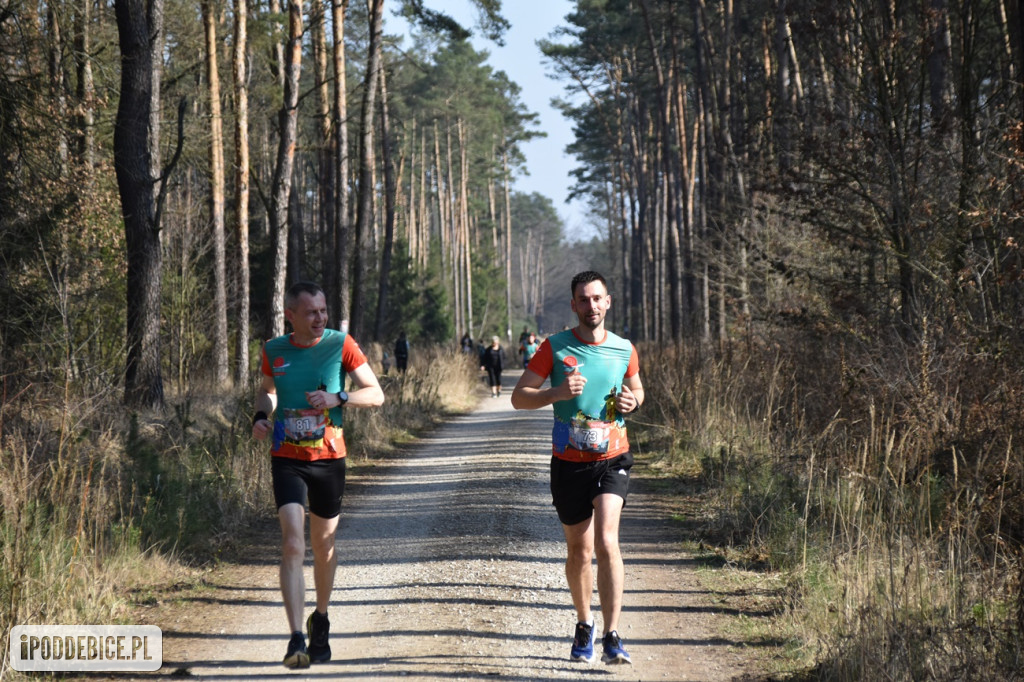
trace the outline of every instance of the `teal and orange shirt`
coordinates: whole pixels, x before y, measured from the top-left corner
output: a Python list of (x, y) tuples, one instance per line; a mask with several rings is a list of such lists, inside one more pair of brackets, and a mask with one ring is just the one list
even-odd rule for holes
[(262, 352), (262, 374), (274, 378), (278, 404), (273, 416), (272, 455), (308, 461), (341, 458), (347, 454), (343, 436), (343, 408), (315, 409), (310, 406), (306, 397), (306, 391), (323, 390), (333, 394), (344, 389), (345, 375), (365, 363), (367, 359), (355, 341), (345, 333), (327, 328), (320, 339), (309, 347), (296, 344), (290, 334), (277, 337), (266, 342)]
[(609, 331), (602, 342), (594, 344), (584, 341), (571, 329), (553, 335), (544, 341), (528, 365), (528, 369), (543, 377), (549, 377), (553, 388), (562, 384), (567, 376), (578, 370), (587, 380), (583, 393), (570, 400), (554, 402), (553, 407), (552, 454), (557, 458), (570, 461), (594, 461), (608, 459), (628, 452), (629, 448), (625, 420), (614, 408), (615, 397), (621, 390), (623, 380), (640, 372), (637, 351), (631, 342)]

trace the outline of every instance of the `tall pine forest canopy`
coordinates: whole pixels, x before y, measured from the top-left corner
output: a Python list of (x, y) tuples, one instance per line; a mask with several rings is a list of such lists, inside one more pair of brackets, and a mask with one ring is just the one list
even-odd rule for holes
[[(0, 8), (2, 114), (0, 192), (5, 347), (40, 353), (40, 342), (56, 335), (63, 339), (70, 372), (98, 385), (125, 385), (125, 400), (132, 405), (160, 405), (165, 379), (180, 388), (194, 371), (212, 372), (218, 382), (248, 380), (260, 340), (283, 331), (283, 291), (294, 280), (318, 280), (328, 293), (332, 325), (348, 324), (361, 340), (388, 343), (403, 329), (415, 343), (451, 343), (466, 330), (479, 337), (535, 321), (524, 305), (541, 306), (543, 281), (521, 275), (520, 267), (558, 259), (543, 247), (561, 242), (561, 223), (549, 198), (513, 191), (514, 177), (524, 172), (521, 142), (543, 134), (519, 99), (519, 87), (468, 43), (470, 33), (440, 11), (412, 2), (395, 6), (415, 28), (414, 41), (386, 34), (383, 2), (254, 5), (205, 2), (194, 4), (144, 0), (40, 6), (15, 1)], [(488, 2), (479, 3), (485, 34), (499, 40), (506, 23)], [(510, 212), (518, 205), (530, 213), (519, 219)]]
[[(469, 43), (470, 30), (424, 2), (259, 3), (163, 0), (45, 3), (9, 0), (0, 7), (0, 192), (2, 344), (32, 356), (43, 339), (62, 338), (58, 357), (35, 357), (104, 386), (121, 373), (128, 404), (159, 405), (165, 379), (180, 387), (196, 369), (239, 382), (250, 374), (258, 341), (283, 331), (283, 291), (300, 278), (324, 283), (334, 325), (346, 321), (359, 338), (387, 343), (403, 328), (417, 342), (517, 333), (520, 325), (551, 332), (565, 324), (565, 281), (576, 267), (604, 269), (613, 283), (612, 326), (633, 338), (723, 350), (735, 341), (769, 345), (812, 339), (822, 348), (956, 346), (979, 362), (1007, 362), (1020, 344), (1021, 121), (1024, 116), (1022, 22), (1019, 2), (731, 2), (635, 0), (580, 1), (540, 49), (550, 74), (566, 86), (558, 107), (574, 123), (575, 197), (586, 201), (597, 239), (569, 243), (550, 197), (519, 195), (512, 184), (525, 171), (522, 143), (543, 133), (520, 100), (520, 88)], [(478, 1), (479, 31), (499, 43), (507, 27), (498, 3)], [(413, 41), (387, 34), (392, 12), (414, 25)], [(18, 353), (4, 352), (5, 362), (22, 363)]]

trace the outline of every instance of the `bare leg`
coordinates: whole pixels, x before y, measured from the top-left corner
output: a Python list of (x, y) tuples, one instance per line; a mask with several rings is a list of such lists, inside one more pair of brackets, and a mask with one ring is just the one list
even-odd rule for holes
[(572, 526), (563, 524), (563, 529), (567, 543), (567, 555), (565, 571), (578, 622), (588, 622), (592, 619), (591, 608), (591, 600), (593, 588), (593, 578), (592, 559), (594, 552), (594, 530), (593, 519), (591, 518)]
[(282, 532), (282, 555), (279, 573), (280, 585), (290, 632), (303, 631), (303, 613), (305, 601), (305, 591), (303, 565), (305, 549), (304, 538), (304, 509), (301, 504), (290, 503), (282, 506), (278, 511)]
[(594, 539), (598, 568), (598, 590), (601, 607), (604, 635), (618, 628), (618, 620), (621, 612), (624, 583), (624, 568), (619, 543), (619, 526), (624, 502), (623, 498), (613, 494), (598, 495), (594, 500), (595, 513), (594, 520), (595, 526)]
[(328, 610), (337, 567), (335, 538), (340, 516), (336, 516), (326, 519), (310, 512), (310, 533), (314, 562), (314, 579), (316, 594), (316, 609), (321, 613), (326, 614)]

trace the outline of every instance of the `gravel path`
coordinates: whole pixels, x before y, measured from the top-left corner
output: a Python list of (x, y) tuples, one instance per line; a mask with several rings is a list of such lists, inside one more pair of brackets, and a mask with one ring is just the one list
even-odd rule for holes
[[(277, 536), (267, 532), (265, 543), (253, 547), (252, 563), (220, 569), (209, 578), (214, 587), (191, 593), (154, 622), (164, 630), (164, 673), (224, 680), (286, 677), (307, 679), (526, 680), (605, 678), (651, 680), (731, 680), (752, 671), (750, 659), (722, 630), (731, 609), (714, 603), (697, 581), (694, 561), (679, 550), (678, 537), (657, 494), (631, 494), (621, 527), (626, 565), (626, 591), (620, 629), (634, 666), (570, 663), (568, 655), (575, 618), (563, 573), (563, 537), (547, 491), (551, 410), (513, 411), (507, 390), (499, 399), (485, 398), (473, 413), (452, 420), (402, 453), (378, 460), (349, 478), (339, 537), (339, 568), (331, 608), (333, 661), (301, 671), (286, 670), (280, 662), (286, 644), (285, 619), (277, 584)], [(311, 561), (307, 561), (308, 600), (312, 603)]]

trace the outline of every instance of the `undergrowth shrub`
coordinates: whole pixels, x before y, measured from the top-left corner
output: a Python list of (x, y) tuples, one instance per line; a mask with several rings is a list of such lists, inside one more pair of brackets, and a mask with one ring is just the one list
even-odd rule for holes
[(410, 356), (407, 372), (401, 373), (392, 365), (386, 374), (382, 371), (381, 358), (384, 349), (377, 342), (361, 345), (374, 368), (385, 394), (385, 404), (379, 408), (363, 410), (348, 410), (345, 414), (345, 438), (349, 452), (358, 457), (372, 458), (375, 454), (390, 449), (395, 443), (408, 439), (417, 432), (438, 422), (446, 416), (468, 409), (476, 400), (479, 383), (477, 364), (454, 347), (442, 346), (418, 346)]
[(698, 461), (707, 489), (703, 495), (714, 510), (705, 526), (705, 539), (741, 550), (746, 561), (786, 572), (789, 610), (773, 627), (786, 640), (800, 643), (792, 668), (804, 668), (807, 679), (1010, 679), (1022, 669), (1024, 602), (1021, 591), (1024, 466), (1018, 435), (1024, 431), (1024, 370), (1014, 354), (987, 355), (951, 331), (927, 331), (912, 344), (897, 336), (863, 339), (837, 331), (787, 336), (774, 343), (752, 342), (717, 355), (703, 355), (699, 349), (667, 346), (643, 348), (646, 412), (659, 411), (676, 458)]

